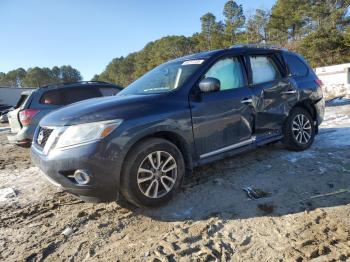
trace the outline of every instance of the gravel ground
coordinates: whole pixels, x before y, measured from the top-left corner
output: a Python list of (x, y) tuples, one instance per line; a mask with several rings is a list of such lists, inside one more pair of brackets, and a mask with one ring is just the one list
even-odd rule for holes
[[(108, 204), (91, 204), (85, 203), (51, 185), (30, 162), (28, 150), (9, 145), (6, 139), (7, 127), (0, 126), (0, 259), (6, 261), (82, 261), (134, 261), (324, 261), (350, 261), (350, 104), (338, 102), (327, 108), (326, 119), (312, 148), (303, 152), (288, 152), (279, 144), (269, 145), (195, 170), (194, 175), (186, 179), (179, 195), (164, 208), (148, 210), (133, 207), (122, 200)], [(250, 199), (242, 189), (248, 186), (254, 188), (263, 197), (255, 200)], [(13, 194), (1, 197), (5, 191)]]

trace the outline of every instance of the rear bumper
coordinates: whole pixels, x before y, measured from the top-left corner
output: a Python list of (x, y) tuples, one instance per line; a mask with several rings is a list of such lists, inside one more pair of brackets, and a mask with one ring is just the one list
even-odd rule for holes
[(316, 112), (316, 116), (317, 126), (321, 125), (321, 123), (322, 123), (324, 119), (325, 109), (325, 101), (323, 97), (322, 99), (318, 101), (318, 102), (314, 104)]
[(31, 143), (31, 140), (27, 139), (22, 139), (17, 137), (17, 135), (8, 135), (7, 137), (8, 141), (12, 144), (17, 144), (15, 145), (26, 147), (30, 147)]
[[(31, 152), (31, 157), (34, 164), (40, 168), (51, 182), (62, 187), (65, 190), (80, 197), (84, 200), (90, 202), (103, 202), (112, 201), (116, 199), (118, 192), (118, 177), (120, 170), (117, 159), (113, 159), (106, 155), (102, 155), (101, 146), (99, 142), (93, 143), (72, 148), (63, 151), (59, 150), (53, 150), (48, 155), (44, 155), (39, 147), (35, 144), (32, 145)], [(90, 183), (83, 185), (78, 183), (73, 177), (73, 175), (76, 170), (86, 170), (90, 175)]]
[(10, 143), (22, 146), (30, 147), (34, 134), (36, 126), (27, 126), (29, 127), (24, 127), (16, 134), (8, 135), (7, 137)]

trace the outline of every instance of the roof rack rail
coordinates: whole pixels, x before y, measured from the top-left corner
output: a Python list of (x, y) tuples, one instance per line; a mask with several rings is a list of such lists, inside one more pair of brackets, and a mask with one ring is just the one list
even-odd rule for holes
[(84, 84), (97, 83), (109, 84), (112, 85), (112, 83), (107, 82), (103, 81), (99, 81), (99, 80), (94, 81), (90, 80), (91, 81), (81, 81), (70, 83), (66, 83), (69, 84), (73, 84), (80, 83)]
[(114, 84), (108, 82), (102, 81), (77, 81), (75, 82), (58, 83), (51, 84), (44, 86), (40, 87), (43, 88), (56, 87), (60, 87), (68, 85), (81, 84), (87, 84), (98, 83), (112, 85)]
[(231, 48), (261, 48), (266, 49), (283, 50), (288, 50), (287, 48), (283, 48), (279, 46), (267, 44), (237, 44), (230, 47)]

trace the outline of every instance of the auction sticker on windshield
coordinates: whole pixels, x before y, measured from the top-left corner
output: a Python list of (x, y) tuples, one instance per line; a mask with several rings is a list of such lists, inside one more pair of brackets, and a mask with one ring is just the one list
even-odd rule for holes
[(201, 64), (205, 61), (203, 60), (189, 60), (184, 62), (183, 61), (182, 65), (196, 65)]

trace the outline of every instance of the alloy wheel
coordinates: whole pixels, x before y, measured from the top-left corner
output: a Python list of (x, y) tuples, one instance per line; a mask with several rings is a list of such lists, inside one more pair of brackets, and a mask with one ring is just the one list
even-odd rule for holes
[(297, 115), (296, 115), (292, 122), (292, 132), (295, 139), (298, 143), (302, 144), (306, 144), (310, 141), (312, 134), (312, 127), (309, 119), (303, 114), (299, 114)]
[(146, 156), (142, 162), (138, 169), (137, 178), (137, 183), (140, 190), (146, 197), (153, 198), (160, 198), (166, 195), (174, 186), (176, 182), (177, 176), (177, 164), (173, 156), (167, 152), (163, 151), (155, 151)]

